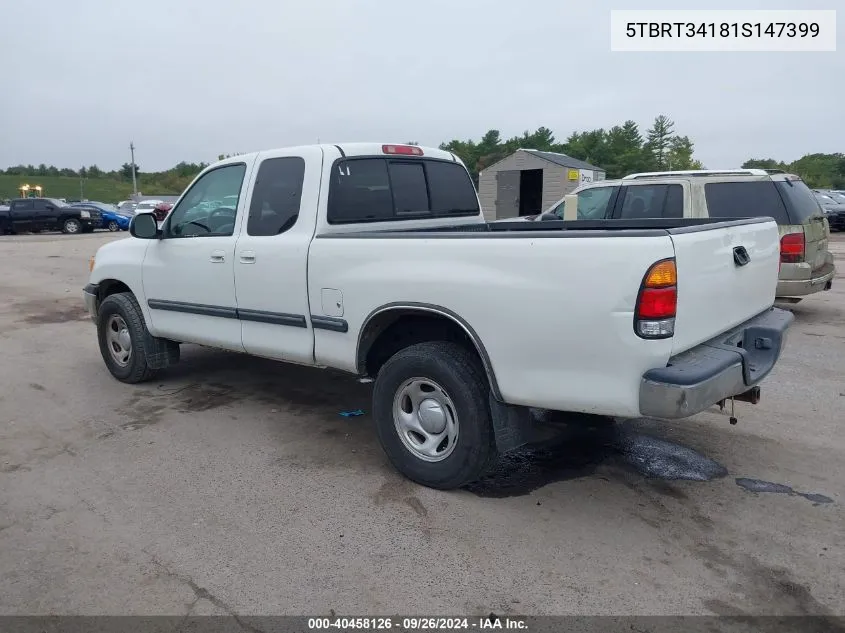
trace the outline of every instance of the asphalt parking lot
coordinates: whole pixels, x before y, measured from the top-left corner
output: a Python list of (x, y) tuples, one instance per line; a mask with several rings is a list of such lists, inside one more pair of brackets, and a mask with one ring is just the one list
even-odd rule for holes
[[(673, 424), (631, 419), (609, 429), (573, 432), (556, 448), (527, 453), (482, 485), (448, 494), (418, 487), (395, 474), (378, 446), (369, 416), (343, 418), (341, 411), (369, 408), (369, 388), (349, 377), (185, 345), (182, 363), (152, 383), (132, 387), (116, 382), (105, 369), (81, 298), (89, 256), (102, 244), (127, 234), (0, 237), (0, 572), (0, 614), (469, 614), (845, 614), (845, 234), (831, 239), (840, 272), (832, 290), (791, 307), (797, 318), (780, 364), (764, 384), (760, 405), (737, 404), (737, 426), (715, 411)], [(661, 466), (634, 460), (605, 437), (619, 433), (634, 441), (662, 442), (705, 463), (706, 481), (677, 481), (644, 475)]]

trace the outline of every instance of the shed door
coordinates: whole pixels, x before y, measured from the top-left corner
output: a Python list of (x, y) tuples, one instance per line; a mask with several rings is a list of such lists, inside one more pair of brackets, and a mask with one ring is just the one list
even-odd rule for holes
[(496, 212), (496, 219), (515, 217), (519, 216), (520, 170), (510, 170), (508, 171), (501, 171), (496, 173), (497, 185)]

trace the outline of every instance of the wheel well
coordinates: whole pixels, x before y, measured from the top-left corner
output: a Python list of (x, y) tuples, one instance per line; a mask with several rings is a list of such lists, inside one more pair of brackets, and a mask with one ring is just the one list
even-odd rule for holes
[(119, 293), (132, 293), (131, 289), (124, 283), (117, 280), (108, 279), (101, 281), (99, 284), (98, 297), (98, 304), (105, 300), (108, 296)]
[(446, 341), (459, 344), (474, 354), (487, 375), (494, 396), (500, 397), (494, 374), (488, 357), (480, 341), (469, 326), (459, 321), (459, 318), (439, 311), (425, 310), (414, 308), (395, 308), (376, 314), (365, 325), (359, 340), (357, 361), (359, 373), (369, 376), (375, 376), (388, 359), (400, 350), (415, 344), (428, 341)]

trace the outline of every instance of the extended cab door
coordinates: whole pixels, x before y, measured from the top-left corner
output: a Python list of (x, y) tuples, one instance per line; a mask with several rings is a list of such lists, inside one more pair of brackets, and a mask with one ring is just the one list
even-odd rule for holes
[(260, 154), (255, 167), (256, 174), (248, 202), (244, 207), (248, 215), (242, 226), (235, 253), (235, 279), (238, 301), (238, 312), (241, 322), (243, 347), (248, 353), (303, 364), (314, 364), (314, 340), (308, 305), (307, 272), (308, 250), (315, 231), (323, 155), (321, 148), (301, 148), (296, 150), (279, 150)]
[(13, 232), (23, 232), (31, 230), (33, 225), (34, 207), (34, 200), (29, 200), (13, 201), (10, 208), (10, 219)]
[(243, 352), (234, 281), (234, 257), (236, 238), (236, 225), (245, 208), (240, 196), (253, 162), (233, 162), (205, 171), (193, 183), (164, 222), (161, 239), (150, 241), (143, 264), (143, 286), (156, 335), (182, 342), (190, 342)]

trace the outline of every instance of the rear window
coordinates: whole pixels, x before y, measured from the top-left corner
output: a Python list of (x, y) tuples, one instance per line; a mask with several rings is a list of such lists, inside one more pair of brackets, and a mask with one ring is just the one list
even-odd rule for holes
[(790, 224), (790, 219), (783, 201), (774, 183), (770, 180), (757, 181), (708, 183), (704, 187), (709, 216), (715, 218), (738, 218), (771, 217), (779, 224)]
[(775, 182), (776, 187), (787, 207), (792, 224), (802, 224), (809, 218), (814, 215), (818, 215), (822, 214), (821, 208), (809, 187), (803, 181), (797, 180), (789, 180)]
[(467, 172), (460, 164), (444, 161), (371, 158), (361, 159), (340, 160), (333, 168), (328, 204), (328, 223), (335, 224), (413, 219), (448, 216), (477, 215), (479, 210), (475, 189)]
[(654, 218), (683, 218), (683, 187), (678, 184), (667, 185), (663, 184), (655, 185), (641, 185), (625, 187), (625, 193), (620, 212), (619, 217), (623, 219)]

